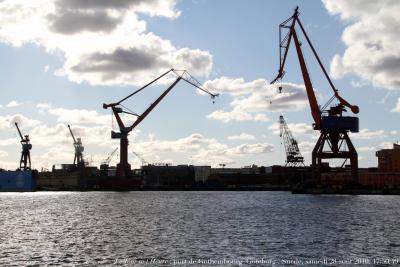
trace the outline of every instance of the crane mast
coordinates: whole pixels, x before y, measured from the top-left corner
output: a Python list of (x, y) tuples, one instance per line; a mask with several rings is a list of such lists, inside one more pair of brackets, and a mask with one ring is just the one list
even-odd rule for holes
[(304, 166), (304, 158), (301, 154), (297, 142), (293, 136), (283, 116), (281, 115), (279, 119), (280, 127), (280, 136), (283, 140), (285, 149), (286, 157), (286, 162), (285, 166), (294, 167), (300, 166)]
[[(120, 139), (120, 161), (117, 165), (117, 169), (116, 173), (117, 177), (124, 178), (129, 177), (131, 172), (131, 167), (128, 161), (128, 136), (130, 132), (142, 122), (173, 88), (182, 80), (202, 91), (210, 95), (214, 99), (218, 94), (213, 94), (207, 90), (201, 87), (199, 82), (195, 79), (186, 71), (179, 75), (176, 70), (171, 69), (135, 91), (126, 97), (117, 102), (109, 104), (103, 104), (103, 108), (106, 109), (111, 108), (113, 114), (117, 122), (119, 128), (119, 132), (111, 131), (111, 139)], [(123, 109), (121, 103), (135, 95), (170, 73), (175, 74), (177, 78), (174, 81), (144, 112), (140, 115), (127, 111)], [(120, 114), (122, 113), (132, 115), (137, 117), (134, 123), (127, 127), (122, 120)]]
[(17, 122), (15, 122), (15, 125), (20, 136), (21, 140), (20, 142), (22, 146), (21, 156), (20, 160), (20, 164), (19, 168), (22, 170), (30, 170), (31, 168), (31, 162), (30, 151), (32, 148), (32, 144), (30, 144), (30, 142), (29, 135), (27, 135), (23, 136), (18, 126)]
[[(285, 74), (284, 69), (290, 45), (293, 39), (295, 47), (311, 111), (312, 116), (314, 121), (313, 128), (321, 133), (312, 153), (312, 162), (313, 176), (314, 180), (321, 181), (322, 159), (330, 159), (335, 158), (350, 159), (350, 162), (353, 182), (358, 182), (358, 158), (357, 153), (348, 135), (348, 132), (359, 132), (359, 122), (357, 117), (343, 116), (343, 112), (348, 108), (356, 115), (359, 111), (358, 106), (351, 104), (339, 95), (339, 91), (334, 85), (320, 59), (303, 26), (299, 18), (299, 12), (297, 6), (293, 15), (279, 25), (279, 31), (280, 41), (279, 45), (280, 53), (280, 64), (277, 76), (272, 80), (271, 84), (282, 79)], [(304, 36), (333, 92), (331, 99), (321, 109), (318, 103), (304, 57), (302, 50), (302, 45), (299, 39), (296, 29), (296, 25), (299, 25), (300, 29)], [(335, 98), (339, 104), (328, 107)], [(287, 31), (288, 34), (282, 35), (282, 31)], [(328, 144), (328, 150), (325, 149), (325, 144)]]
[(73, 141), (73, 144), (75, 151), (74, 159), (73, 164), (74, 166), (83, 167), (84, 165), (83, 155), (84, 147), (82, 143), (81, 138), (75, 138), (75, 137), (71, 129), (70, 125), (68, 125), (68, 128), (72, 137)]

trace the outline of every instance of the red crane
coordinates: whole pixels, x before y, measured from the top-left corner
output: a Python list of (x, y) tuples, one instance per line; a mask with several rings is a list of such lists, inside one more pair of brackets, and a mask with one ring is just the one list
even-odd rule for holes
[[(199, 82), (195, 79), (186, 71), (182, 71), (182, 74), (178, 74), (178, 71), (171, 69), (164, 73), (147, 84), (140, 88), (135, 91), (131, 94), (117, 102), (109, 104), (103, 104), (103, 109), (111, 108), (116, 120), (119, 127), (119, 132), (111, 131), (111, 138), (116, 139), (120, 139), (120, 161), (117, 165), (116, 176), (119, 177), (129, 177), (131, 172), (131, 167), (128, 161), (128, 134), (146, 118), (149, 114), (171, 90), (176, 86), (179, 81), (183, 80), (200, 90), (210, 95), (213, 99), (219, 94), (213, 94), (206, 89), (202, 88)], [(141, 114), (136, 114), (132, 112), (124, 110), (121, 104), (124, 101), (130, 98), (170, 73), (174, 73), (177, 77), (173, 83)], [(138, 117), (133, 124), (127, 127), (123, 122), (120, 116), (121, 113), (129, 114)]]
[(20, 161), (20, 169), (25, 170), (30, 170), (31, 168), (31, 162), (30, 151), (32, 148), (32, 144), (30, 144), (30, 142), (29, 135), (27, 135), (23, 136), (18, 126), (17, 122), (15, 122), (15, 125), (20, 136), (21, 140), (22, 149)]
[[(319, 182), (321, 175), (322, 159), (343, 158), (345, 160), (342, 166), (346, 163), (347, 159), (350, 159), (352, 175), (352, 182), (358, 182), (358, 158), (357, 153), (348, 135), (348, 132), (359, 132), (359, 122), (357, 117), (347, 116), (343, 116), (343, 112), (346, 112), (346, 108), (350, 108), (353, 113), (357, 114), (359, 110), (358, 106), (352, 105), (340, 96), (338, 90), (334, 85), (323, 65), (302, 24), (299, 18), (299, 12), (297, 6), (293, 15), (279, 25), (280, 51), (280, 65), (278, 74), (271, 84), (275, 83), (277, 80), (281, 80), (285, 74), (284, 68), (291, 42), (293, 40), (296, 50), (310, 106), (312, 116), (314, 121), (313, 128), (321, 133), (312, 153), (312, 158), (313, 178)], [(313, 53), (333, 92), (331, 99), (321, 109), (318, 104), (310, 77), (302, 51), (302, 45), (298, 38), (296, 30), (296, 25), (298, 25)], [(327, 109), (334, 99), (338, 101), (337, 105), (331, 106)], [(328, 150), (323, 150), (326, 142), (328, 145)], [(283, 36), (282, 32), (288, 30), (287, 34)], [(344, 144), (348, 145), (346, 150)]]

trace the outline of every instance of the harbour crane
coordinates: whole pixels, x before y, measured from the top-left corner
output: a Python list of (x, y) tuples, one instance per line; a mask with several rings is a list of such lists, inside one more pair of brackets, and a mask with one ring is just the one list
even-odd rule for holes
[(141, 155), (134, 151), (131, 152), (141, 161), (142, 166), (150, 164), (141, 156)]
[[(345, 159), (343, 166), (347, 159), (350, 159), (352, 182), (358, 182), (358, 158), (356, 150), (348, 135), (349, 132), (359, 132), (359, 122), (358, 117), (350, 116), (342, 116), (348, 107), (354, 114), (359, 113), (359, 106), (352, 105), (339, 95), (339, 91), (334, 85), (329, 76), (307, 34), (299, 18), (299, 14), (298, 7), (296, 7), (292, 16), (279, 25), (279, 36), (280, 64), (278, 74), (271, 84), (282, 79), (285, 74), (284, 68), (291, 42), (293, 40), (296, 50), (312, 115), (314, 122), (313, 126), (314, 130), (320, 131), (320, 136), (312, 152), (312, 174), (315, 181), (320, 181), (322, 168), (322, 160), (338, 158)], [(296, 25), (298, 25), (331, 88), (334, 94), (327, 103), (321, 108), (318, 104), (307, 66), (303, 55), (301, 41), (300, 43), (296, 29)], [(338, 104), (328, 107), (336, 98)], [(325, 143), (328, 143), (328, 149), (324, 150)], [(281, 34), (285, 31), (287, 31), (286, 35)]]
[(81, 138), (76, 138), (75, 140), (75, 137), (71, 129), (70, 125), (68, 125), (68, 128), (73, 139), (73, 145), (75, 149), (75, 154), (73, 164), (74, 166), (83, 167), (84, 165), (83, 155), (84, 147), (82, 144)]
[[(117, 122), (119, 128), (119, 132), (111, 131), (111, 139), (120, 139), (120, 161), (117, 165), (116, 176), (122, 178), (129, 177), (131, 173), (131, 167), (128, 161), (128, 134), (144, 120), (149, 114), (171, 90), (182, 80), (211, 96), (212, 100), (219, 94), (214, 94), (206, 89), (202, 88), (200, 83), (186, 71), (179, 71), (172, 69), (170, 69), (142, 87), (117, 102), (108, 104), (103, 103), (103, 108), (106, 109), (111, 108), (113, 114)], [(176, 79), (142, 114), (137, 114), (130, 111), (121, 104), (123, 102), (135, 95), (167, 75), (168, 74), (172, 74), (176, 75)], [(131, 126), (126, 126), (119, 115), (123, 113), (137, 117)], [(177, 72), (182, 72), (181, 74)]]
[(19, 123), (15, 122), (15, 125), (19, 134), (21, 139), (20, 144), (21, 142), (22, 148), (20, 162), (20, 167), (18, 167), (22, 170), (30, 170), (31, 168), (31, 163), (30, 150), (32, 149), (32, 145), (30, 142), (29, 135), (25, 135), (23, 136), (18, 126), (18, 124)]
[(304, 166), (304, 158), (301, 154), (297, 142), (293, 136), (282, 114), (279, 118), (280, 128), (280, 136), (283, 140), (286, 156), (286, 162), (285, 166), (294, 167), (300, 166)]
[(112, 159), (118, 150), (118, 148), (115, 148), (101, 164), (100, 167), (100, 169), (104, 170), (108, 169), (110, 163)]

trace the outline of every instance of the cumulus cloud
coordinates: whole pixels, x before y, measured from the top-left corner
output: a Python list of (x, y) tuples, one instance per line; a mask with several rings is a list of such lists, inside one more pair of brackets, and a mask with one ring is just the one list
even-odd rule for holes
[(331, 62), (331, 73), (333, 77), (338, 78), (348, 73), (353, 73), (357, 75), (362, 79), (371, 82), (374, 86), (383, 87), (389, 89), (400, 89), (400, 48), (397, 44), (399, 43), (400, 39), (398, 32), (400, 25), (400, 2), (395, 0), (370, 1), (360, 0), (322, 0), (330, 14), (337, 15), (343, 20), (351, 22), (342, 33), (342, 40), (347, 47), (343, 55), (335, 55)]
[(366, 140), (370, 139), (383, 138), (387, 136), (387, 134), (384, 130), (372, 131), (368, 130), (370, 129), (360, 129), (358, 133), (350, 133), (352, 139), (361, 139)]
[[(314, 132), (314, 131), (311, 125), (304, 123), (288, 123), (287, 125), (292, 134), (296, 136), (296, 135), (313, 134)], [(273, 131), (274, 134), (280, 134), (280, 124), (278, 123), (274, 123), (268, 128)]]
[(365, 146), (361, 147), (358, 147), (357, 150), (359, 152), (369, 152), (376, 151), (376, 147), (372, 146)]
[(36, 105), (36, 106), (41, 114), (48, 114), (56, 116), (58, 122), (62, 122), (74, 124), (89, 124), (110, 125), (111, 123), (111, 117), (108, 115), (100, 115), (97, 111), (93, 110), (81, 109), (74, 109), (58, 108), (54, 107), (50, 104), (46, 103), (41, 103)]
[(400, 98), (398, 98), (396, 106), (390, 111), (394, 112), (400, 112)]
[(6, 158), (8, 156), (8, 152), (4, 151), (1, 151), (0, 149), (0, 158)]
[(41, 124), (41, 121), (36, 120), (28, 118), (20, 114), (16, 114), (14, 115), (10, 115), (0, 116), (0, 129), (7, 129), (15, 127), (15, 123), (18, 123), (18, 125), (21, 129), (33, 127), (38, 125)]
[[(36, 145), (44, 147), (61, 146), (68, 148), (72, 148), (72, 138), (66, 124), (57, 124), (53, 126), (41, 125), (34, 128), (30, 131), (30, 135), (32, 140)], [(74, 134), (75, 138), (81, 138), (84, 145), (95, 145), (99, 147), (112, 146), (113, 144), (111, 138), (110, 139), (111, 127), (109, 126), (92, 126), (76, 125), (72, 125), (71, 128)], [(130, 140), (134, 140), (137, 134), (137, 130), (129, 136)]]
[(236, 135), (230, 136), (227, 137), (228, 140), (254, 140), (255, 138), (255, 136), (251, 134), (245, 133), (241, 133), (240, 135)]
[(6, 139), (0, 139), (0, 146), (7, 146), (14, 145), (18, 144), (20, 140), (16, 138), (10, 138)]
[(238, 79), (223, 77), (217, 79), (211, 80), (204, 83), (205, 88), (218, 88), (218, 92), (228, 94), (234, 98), (230, 104), (231, 110), (218, 110), (208, 115), (208, 118), (219, 120), (224, 122), (237, 121), (267, 121), (268, 117), (265, 112), (293, 111), (300, 110), (307, 106), (307, 97), (304, 86), (290, 83), (285, 83), (281, 85), (283, 88), (282, 93), (278, 93), (278, 85), (274, 84), (270, 85), (268, 81), (261, 79), (250, 82), (246, 82), (243, 78)]
[(272, 144), (267, 143), (245, 144), (239, 144), (241, 145), (231, 147), (218, 141), (213, 138), (208, 138), (200, 134), (196, 133), (189, 136), (175, 140), (160, 140), (155, 138), (155, 136), (150, 136), (146, 141), (136, 140), (134, 151), (146, 158), (154, 158), (154, 156), (160, 153), (188, 153), (192, 154), (191, 159), (198, 163), (216, 166), (220, 163), (230, 164), (235, 162), (235, 158), (247, 155), (269, 153), (273, 151), (274, 147)]
[(7, 105), (6, 103), (6, 107), (10, 108), (14, 107), (18, 107), (23, 105), (24, 104), (15, 100), (10, 101)]
[(392, 149), (393, 147), (393, 142), (383, 142), (379, 144), (379, 147), (382, 149)]
[(2, 25), (0, 32), (0, 41), (16, 46), (31, 43), (44, 47), (48, 52), (61, 54), (65, 60), (63, 67), (55, 71), (56, 75), (65, 76), (76, 82), (87, 82), (94, 85), (123, 85), (127, 84), (140, 85), (170, 68), (186, 69), (195, 75), (207, 75), (212, 69), (212, 56), (208, 51), (186, 48), (178, 48), (169, 41), (158, 36), (146, 30), (146, 22), (137, 16), (141, 13), (173, 19), (178, 17), (180, 13), (176, 8), (176, 0), (140, 0), (100, 1), (88, 0), (84, 1), (74, 0), (38, 0), (34, 1), (16, 0), (5, 0), (0, 3), (0, 21)]

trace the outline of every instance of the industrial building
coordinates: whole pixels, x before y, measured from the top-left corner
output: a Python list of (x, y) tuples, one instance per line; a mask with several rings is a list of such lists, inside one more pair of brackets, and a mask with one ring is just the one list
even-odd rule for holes
[(376, 155), (378, 159), (378, 171), (381, 172), (400, 172), (400, 145), (398, 144), (393, 144), (393, 148), (389, 149), (383, 149), (376, 152)]

